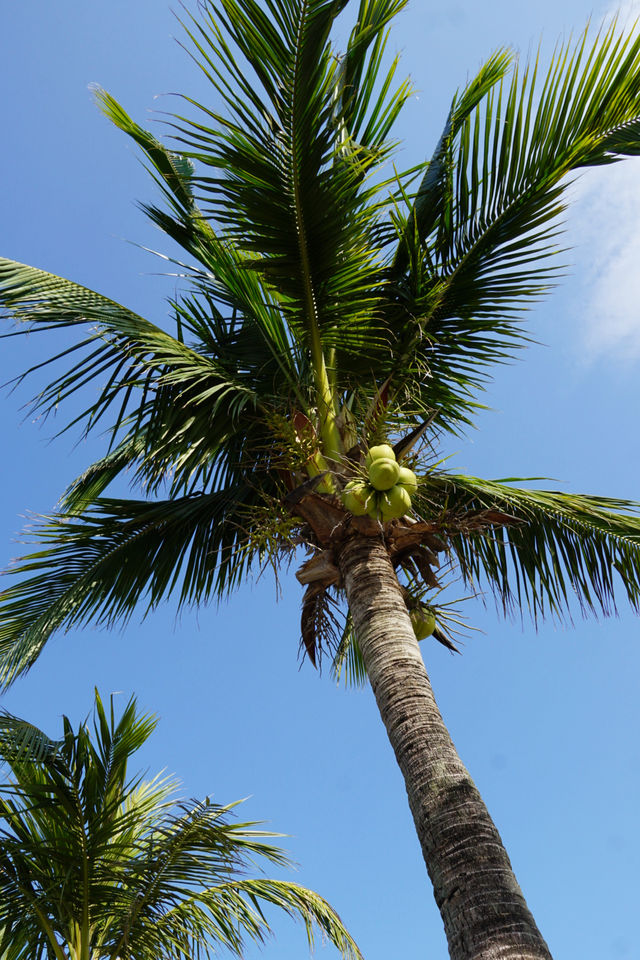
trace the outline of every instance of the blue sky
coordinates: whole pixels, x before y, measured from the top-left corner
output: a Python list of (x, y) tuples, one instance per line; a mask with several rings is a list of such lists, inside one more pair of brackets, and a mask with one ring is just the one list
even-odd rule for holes
[[(90, 630), (58, 636), (29, 675), (3, 697), (3, 705), (54, 732), (63, 711), (78, 721), (90, 708), (93, 688), (137, 694), (142, 708), (161, 714), (160, 727), (140, 761), (152, 771), (165, 767), (181, 776), (187, 796), (214, 795), (221, 803), (250, 795), (244, 812), (290, 835), (285, 844), (300, 865), (297, 878), (322, 893), (337, 907), (369, 960), (396, 955), (445, 959), (446, 947), (408, 812), (404, 790), (369, 691), (345, 690), (298, 661), (299, 588), (292, 575), (283, 575), (281, 601), (267, 573), (223, 605), (177, 615), (171, 603), (118, 633)], [(637, 619), (623, 607), (619, 619), (539, 628), (501, 621), (492, 606), (468, 602), (467, 616), (482, 632), (471, 634), (460, 658), (427, 641), (422, 650), (445, 720), (503, 836), (525, 894), (555, 957), (637, 958), (639, 739)], [(33, 1), (6, 6), (0, 45), (3, 103), (0, 214), (0, 254), (72, 277), (161, 323), (174, 282), (158, 276), (163, 264), (133, 244), (162, 249), (162, 239), (137, 210), (134, 201), (154, 198), (154, 190), (128, 141), (94, 108), (87, 85), (96, 81), (114, 94), (140, 123), (173, 104), (157, 95), (179, 90), (205, 98), (203, 83), (174, 38), (181, 31), (164, 0)], [(573, 189), (576, 201), (568, 220), (571, 266), (560, 290), (528, 317), (534, 345), (517, 364), (497, 370), (476, 430), (449, 447), (456, 469), (484, 477), (548, 475), (563, 489), (640, 499), (637, 415), (640, 362), (640, 159), (584, 177)], [(494, 48), (510, 44), (525, 57), (539, 42), (546, 55), (558, 39), (600, 20), (609, 8), (581, 0), (434, 4), (415, 0), (394, 27), (391, 43), (417, 88), (399, 132), (405, 142), (398, 162), (408, 165), (431, 153), (453, 92)], [(98, 439), (78, 444), (70, 433), (52, 442), (56, 421), (35, 425), (24, 412), (30, 384), (0, 395), (3, 452), (0, 539), (5, 560), (21, 552), (15, 541), (28, 512), (50, 512), (68, 481), (102, 450)], [(2, 343), (0, 381), (7, 380), (55, 348), (44, 336)], [(277, 923), (278, 940), (262, 952), (285, 960), (305, 954), (303, 933), (288, 923)]]

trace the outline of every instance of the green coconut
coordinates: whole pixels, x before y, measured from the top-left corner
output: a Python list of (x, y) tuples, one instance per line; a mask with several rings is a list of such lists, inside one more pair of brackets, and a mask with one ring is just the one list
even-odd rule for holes
[(368, 469), (369, 480), (374, 488), (379, 491), (386, 491), (392, 488), (397, 482), (399, 478), (400, 469), (395, 459), (385, 458), (380, 458), (372, 461)]
[(399, 477), (397, 482), (408, 492), (411, 497), (417, 490), (418, 484), (416, 475), (411, 469), (401, 466), (399, 469)]
[(395, 454), (392, 447), (386, 443), (370, 448), (370, 449), (365, 459), (365, 466), (368, 471), (373, 461), (380, 459), (396, 460)]
[(398, 484), (381, 494), (378, 499), (381, 518), (384, 521), (400, 518), (410, 511), (411, 507), (411, 497), (403, 486)]
[(379, 498), (382, 496), (377, 491), (373, 490), (373, 495), (368, 499), (366, 512), (370, 517), (376, 520), (380, 518)]
[(436, 624), (436, 618), (434, 613), (431, 609), (424, 607), (420, 607), (410, 610), (410, 617), (417, 640), (420, 641), (433, 634)]
[(351, 480), (345, 487), (341, 496), (343, 504), (347, 510), (356, 516), (362, 516), (366, 514), (369, 500), (373, 501), (373, 490), (368, 484), (360, 480)]

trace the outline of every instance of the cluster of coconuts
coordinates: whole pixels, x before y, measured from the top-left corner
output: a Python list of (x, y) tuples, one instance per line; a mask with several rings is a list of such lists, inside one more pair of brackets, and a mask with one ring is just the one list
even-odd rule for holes
[(368, 515), (375, 519), (386, 521), (399, 518), (407, 514), (411, 508), (411, 497), (417, 489), (417, 478), (413, 471), (398, 464), (392, 447), (387, 444), (371, 447), (365, 459), (366, 479), (355, 479), (347, 483), (342, 493), (342, 501), (345, 507), (356, 516)]

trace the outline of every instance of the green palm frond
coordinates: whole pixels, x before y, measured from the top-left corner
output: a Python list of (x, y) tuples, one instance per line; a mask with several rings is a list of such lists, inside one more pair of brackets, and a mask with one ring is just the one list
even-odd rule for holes
[(517, 481), (489, 481), (457, 475), (433, 474), (423, 485), (418, 502), (424, 516), (438, 515), (465, 579), (480, 586), (487, 584), (506, 610), (528, 610), (534, 620), (550, 615), (562, 618), (570, 615), (575, 605), (584, 612), (607, 615), (615, 611), (615, 596), (620, 590), (634, 609), (640, 609), (640, 505), (624, 500), (541, 490), (527, 490), (510, 485)]
[(347, 614), (344, 630), (339, 644), (336, 650), (331, 666), (331, 673), (337, 683), (344, 682), (345, 686), (356, 687), (363, 687), (368, 682), (368, 676), (360, 648), (353, 627), (351, 615)]
[[(640, 151), (640, 41), (636, 35), (621, 36), (614, 25), (590, 43), (586, 31), (576, 44), (558, 48), (543, 79), (538, 64), (513, 69), (511, 79), (504, 77), (508, 56), (498, 54), (457, 100), (401, 231), (395, 259), (399, 309), (392, 317), (396, 329), (406, 329), (407, 318), (417, 318), (413, 335), (407, 336), (406, 357), (418, 369), (420, 357), (429, 375), (413, 385), (425, 393), (425, 405), (443, 409), (442, 422), (459, 420), (472, 405), (470, 401), (487, 374), (487, 366), (508, 358), (523, 340), (522, 310), (553, 286), (560, 270), (558, 235), (570, 176), (586, 166), (612, 162)], [(404, 352), (397, 370), (407, 369)]]
[(288, 381), (294, 381), (282, 362), (285, 357), (296, 371), (301, 359), (296, 356), (277, 304), (254, 270), (248, 269), (249, 265), (229, 236), (219, 237), (198, 207), (193, 196), (193, 165), (184, 155), (169, 150), (151, 134), (136, 124), (117, 101), (105, 91), (96, 89), (96, 98), (106, 116), (141, 147), (159, 177), (164, 196), (173, 211), (169, 213), (149, 204), (141, 205), (149, 217), (202, 265), (206, 272), (193, 267), (188, 271), (194, 279), (201, 298), (187, 298), (175, 306), (178, 330), (185, 328), (196, 334), (200, 342), (219, 350), (229, 335), (219, 327), (225, 322), (220, 310), (225, 305), (252, 324), (251, 335), (270, 344), (274, 358), (281, 361), (281, 374), (289, 374)]
[(5, 711), (0, 714), (0, 756), (8, 756), (15, 762), (19, 760), (39, 761), (55, 756), (59, 748), (59, 742), (52, 741), (35, 726), (12, 716)]
[[(173, 467), (185, 449), (203, 470), (214, 461), (221, 446), (232, 441), (240, 426), (245, 437), (261, 422), (265, 407), (289, 397), (293, 405), (304, 409), (309, 403), (304, 377), (304, 365), (289, 340), (281, 318), (264, 303), (254, 315), (223, 318), (208, 293), (195, 294), (174, 304), (178, 338), (90, 290), (47, 273), (9, 261), (0, 261), (0, 302), (17, 320), (25, 322), (25, 330), (77, 324), (94, 324), (91, 334), (46, 363), (61, 360), (84, 348), (83, 358), (55, 379), (33, 401), (34, 407), (47, 413), (88, 384), (97, 384), (100, 394), (72, 423), (84, 420), (87, 431), (96, 426), (109, 411), (115, 411), (110, 427), (114, 439), (124, 429), (127, 438), (120, 442), (118, 456), (110, 456), (109, 467), (113, 476), (129, 463), (134, 451), (147, 464), (152, 450), (156, 461), (151, 473), (156, 480), (165, 476), (161, 449), (165, 449)], [(188, 486), (190, 473), (178, 469), (175, 475)], [(106, 461), (100, 471), (104, 481), (107, 475)]]
[(24, 556), (11, 571), (20, 581), (0, 592), (0, 682), (8, 684), (30, 667), (53, 631), (92, 621), (104, 625), (128, 620), (139, 603), (148, 611), (176, 591), (179, 604), (196, 603), (219, 596), (234, 588), (261, 551), (258, 544), (252, 544), (252, 520), (263, 494), (246, 485), (164, 501), (96, 499), (79, 514), (60, 514), (39, 525), (35, 535), (41, 549)]
[(196, 224), (207, 236), (211, 236), (211, 227), (198, 213), (192, 190), (193, 165), (183, 156), (168, 149), (148, 131), (138, 125), (127, 113), (114, 97), (99, 87), (94, 87), (94, 96), (102, 112), (121, 130), (131, 137), (144, 152), (151, 164), (151, 168), (165, 196), (180, 214), (195, 215)]
[[(400, 190), (393, 196), (392, 217), (398, 242), (390, 270), (391, 283), (382, 288), (380, 314), (383, 332), (372, 338), (373, 345), (383, 344), (376, 354), (376, 370), (381, 380), (387, 378), (404, 409), (410, 397), (417, 419), (439, 410), (440, 425), (456, 431), (460, 424), (469, 422), (469, 412), (477, 406), (472, 397), (485, 378), (484, 367), (504, 359), (506, 351), (500, 339), (512, 340), (512, 324), (494, 317), (488, 323), (475, 316), (465, 325), (459, 316), (437, 326), (434, 321), (446, 284), (424, 253), (425, 240), (444, 217), (451, 189), (449, 182), (454, 145), (465, 123), (493, 88), (503, 80), (513, 60), (508, 52), (500, 51), (492, 56), (454, 100), (445, 128), (430, 162), (399, 176)], [(427, 166), (414, 199), (410, 204), (406, 184)], [(400, 213), (402, 201), (409, 206), (408, 216)], [(390, 351), (388, 341), (395, 343)]]
[(459, 95), (455, 97), (443, 131), (412, 204), (408, 220), (393, 260), (393, 272), (401, 272), (408, 267), (410, 251), (414, 254), (446, 216), (446, 204), (451, 201), (452, 185), (453, 150), (462, 128), (495, 85), (503, 81), (514, 57), (507, 51), (498, 51), (483, 65), (478, 73)]
[[(404, 86), (396, 95), (387, 93), (392, 77), (388, 77), (379, 103), (374, 86), (387, 21), (402, 5), (394, 1), (361, 4), (362, 20), (355, 29), (344, 59), (333, 54), (328, 32), (346, 0), (295, 0), (284, 9), (269, 1), (263, 9), (253, 0), (232, 0), (221, 9), (207, 3), (203, 24), (194, 20), (188, 28), (195, 58), (228, 108), (228, 116), (219, 115), (200, 104), (193, 104), (204, 118), (199, 122), (176, 117), (180, 144), (197, 165), (194, 182), (209, 215), (223, 226), (252, 258), (253, 265), (276, 290), (291, 327), (314, 351), (315, 336), (339, 351), (367, 347), (367, 339), (358, 329), (370, 310), (376, 251), (368, 233), (377, 213), (369, 205), (376, 188), (363, 185), (363, 175), (383, 158), (382, 135), (408, 92)], [(361, 71), (367, 62), (374, 73)], [(255, 76), (243, 66), (246, 59)]]
[(126, 438), (104, 457), (92, 464), (68, 487), (60, 501), (62, 510), (66, 514), (82, 513), (83, 509), (98, 499), (112, 482), (124, 471), (134, 467), (144, 455), (146, 448), (144, 435), (139, 431), (135, 436)]
[(234, 821), (233, 812), (237, 804), (220, 805), (208, 800), (176, 803), (177, 781), (170, 779), (144, 781), (139, 774), (128, 775), (128, 762), (156, 727), (155, 717), (138, 714), (133, 698), (116, 719), (113, 701), (108, 713), (96, 691), (93, 731), (87, 721), (75, 729), (67, 717), (63, 718), (63, 738), (55, 742), (23, 720), (5, 715), (0, 740), (0, 756), (9, 771), (9, 780), (0, 787), (0, 944), (9, 959), (91, 956), (100, 960), (159, 960), (192, 959), (225, 948), (239, 957), (248, 941), (262, 943), (271, 932), (263, 908), (269, 904), (304, 923), (311, 946), (316, 928), (336, 946), (347, 960), (360, 960), (359, 950), (332, 907), (316, 893), (289, 882), (247, 876), (263, 863), (287, 868), (288, 858), (259, 823)]
[(356, 960), (361, 956), (357, 946), (330, 905), (316, 893), (296, 884), (263, 878), (236, 881), (219, 885), (201, 895), (205, 904), (211, 898), (210, 911), (213, 915), (213, 905), (217, 907), (219, 920), (233, 918), (235, 922), (235, 930), (246, 930), (255, 941), (264, 942), (266, 930), (262, 905), (269, 905), (284, 911), (293, 919), (300, 919), (304, 925), (309, 944), (313, 949), (316, 929), (340, 950), (341, 954), (348, 960)]
[[(24, 325), (22, 332), (89, 324), (94, 328), (86, 337), (40, 366), (63, 359), (80, 350), (90, 350), (77, 363), (49, 384), (34, 401), (34, 407), (48, 413), (86, 384), (107, 377), (98, 400), (82, 415), (88, 418), (90, 426), (98, 422), (110, 406), (117, 401), (120, 405), (116, 425), (125, 418), (125, 410), (133, 392), (149, 390), (149, 381), (167, 376), (170, 383), (187, 381), (206, 395), (217, 392), (248, 392), (244, 385), (228, 383), (211, 357), (193, 349), (153, 324), (116, 303), (86, 288), (43, 271), (7, 260), (0, 260), (0, 304), (10, 316)], [(38, 369), (33, 367), (24, 376)]]
[(490, 93), (461, 126), (450, 171), (450, 179), (445, 209), (431, 226), (431, 235), (426, 238), (427, 258), (445, 284), (436, 316), (493, 316), (511, 311), (544, 291), (553, 279), (558, 265), (547, 257), (557, 249), (555, 238), (569, 174), (585, 166), (611, 162), (640, 151), (640, 39), (631, 35), (623, 39), (613, 26), (589, 46), (586, 31), (572, 50), (568, 45), (557, 50), (541, 87), (537, 81), (537, 69), (514, 69), (510, 83)]
[[(340, 56), (335, 96), (338, 103), (335, 116), (340, 136), (340, 149), (343, 156), (350, 156), (355, 163), (360, 163), (359, 155), (363, 152), (378, 151), (377, 158), (381, 159), (391, 147), (387, 140), (395, 120), (411, 92), (410, 84), (405, 80), (391, 93), (399, 58), (394, 59), (386, 73), (382, 75), (383, 60), (388, 37), (387, 25), (405, 7), (408, 0), (360, 0), (359, 10), (344, 54)], [(363, 174), (367, 168), (363, 165)]]

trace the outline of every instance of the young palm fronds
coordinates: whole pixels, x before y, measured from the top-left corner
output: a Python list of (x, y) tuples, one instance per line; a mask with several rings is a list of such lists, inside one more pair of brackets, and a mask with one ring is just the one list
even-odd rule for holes
[(0, 717), (0, 756), (10, 774), (0, 791), (0, 949), (8, 960), (31, 958), (130, 960), (194, 960), (224, 948), (239, 958), (249, 942), (263, 943), (271, 931), (263, 907), (273, 906), (302, 921), (311, 947), (317, 928), (350, 960), (359, 959), (359, 951), (335, 912), (317, 893), (285, 881), (249, 876), (260, 863), (289, 866), (287, 856), (271, 842), (277, 835), (264, 831), (259, 823), (234, 821), (234, 804), (176, 800), (176, 780), (155, 778), (149, 782), (128, 773), (128, 762), (156, 727), (155, 718), (138, 714), (133, 698), (116, 720), (113, 702), (107, 711), (96, 691), (93, 731), (85, 721), (76, 731), (65, 716), (62, 740), (54, 741), (27, 722), (3, 713)]

